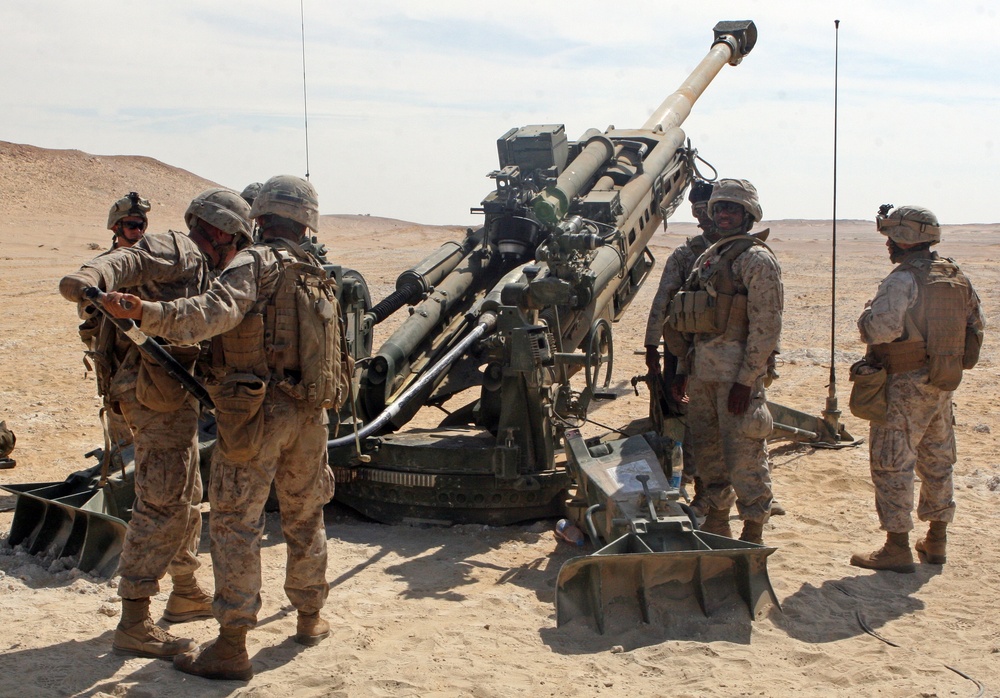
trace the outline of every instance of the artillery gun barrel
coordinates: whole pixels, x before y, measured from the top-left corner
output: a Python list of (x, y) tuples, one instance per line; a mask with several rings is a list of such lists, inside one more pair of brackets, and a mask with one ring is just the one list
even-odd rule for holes
[(476, 281), (482, 267), (480, 259), (473, 254), (460, 257), (461, 263), (436, 286), (428, 298), (417, 306), (408, 321), (387, 339), (372, 360), (368, 375), (372, 384), (380, 384), (395, 375), (411, 354), (427, 337), (458, 303), (462, 302), (470, 288)]
[[(643, 175), (622, 190), (622, 204), (627, 218), (643, 198), (645, 193), (684, 140), (684, 133), (678, 128), (690, 113), (692, 107), (708, 85), (727, 63), (737, 65), (756, 43), (756, 27), (752, 21), (718, 22), (714, 29), (715, 39), (711, 50), (674, 93), (669, 95), (638, 131), (667, 132), (667, 137), (643, 163)], [(580, 154), (554, 184), (538, 195), (532, 203), (535, 214), (543, 221), (551, 225), (562, 219), (567, 213), (572, 202), (585, 189), (599, 169), (614, 156), (617, 148), (606, 136), (592, 129), (582, 139), (588, 142)], [(626, 189), (637, 193), (626, 200)]]
[(716, 76), (727, 63), (737, 65), (752, 49), (756, 42), (757, 34), (756, 27), (752, 21), (727, 21), (719, 22), (714, 29), (715, 41), (709, 53), (675, 92), (665, 99), (644, 124), (642, 129), (653, 130), (659, 128), (665, 130), (681, 125), (690, 113), (693, 105)]
[(365, 438), (386, 426), (398, 414), (403, 410), (414, 396), (419, 396), (424, 389), (468, 350), (480, 338), (493, 331), (496, 325), (496, 315), (491, 312), (485, 312), (480, 316), (476, 325), (468, 334), (401, 394), (398, 399), (388, 406), (373, 420), (355, 434), (350, 434), (327, 442), (328, 449), (349, 446), (357, 439)]
[(482, 231), (477, 234), (470, 234), (463, 243), (448, 241), (416, 265), (401, 273), (396, 281), (396, 290), (376, 305), (366, 314), (372, 325), (380, 323), (401, 307), (416, 300), (419, 296), (428, 293), (456, 268), (466, 254), (482, 241)]

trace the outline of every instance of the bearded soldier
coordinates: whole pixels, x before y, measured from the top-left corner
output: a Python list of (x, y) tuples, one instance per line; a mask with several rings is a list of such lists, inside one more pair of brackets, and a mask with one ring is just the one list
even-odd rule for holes
[(914, 475), (919, 475), (921, 483), (917, 513), (920, 520), (929, 522), (929, 531), (914, 547), (929, 564), (943, 564), (946, 560), (946, 528), (954, 518), (953, 465), (956, 460), (952, 397), (964, 371), (977, 363), (985, 324), (980, 301), (968, 278), (953, 260), (941, 257), (929, 248), (940, 242), (941, 232), (936, 215), (922, 207), (882, 205), (876, 220), (877, 230), (885, 235), (891, 261), (896, 265), (857, 320), (862, 340), (868, 345), (867, 362), (886, 369), (886, 413), (884, 421), (872, 420), (870, 427), (870, 466), (880, 527), (888, 533), (885, 544), (875, 552), (853, 554), (851, 564), (863, 568), (910, 573), (916, 571), (908, 533), (913, 529)]
[(312, 646), (329, 636), (331, 626), (319, 615), (330, 589), (326, 580), (327, 554), (323, 507), (334, 494), (333, 475), (327, 464), (328, 410), (342, 405), (350, 373), (340, 352), (339, 309), (334, 286), (316, 259), (299, 246), (307, 229), (318, 230), (318, 198), (312, 184), (295, 176), (276, 176), (264, 183), (250, 211), (259, 229), (262, 241), (240, 252), (206, 294), (169, 303), (148, 302), (124, 295), (133, 307), (127, 310), (114, 295), (107, 305), (117, 316), (142, 319), (143, 329), (181, 342), (196, 342), (218, 335), (218, 364), (208, 388), (215, 402), (219, 436), (214, 454), (209, 492), (211, 549), (216, 578), (216, 594), (213, 609), (221, 628), (217, 640), (176, 658), (174, 664), (181, 671), (213, 679), (249, 680), (254, 674), (245, 643), (248, 630), (255, 625), (261, 605), (260, 543), (264, 524), (263, 509), (273, 482), (280, 508), (282, 529), (288, 549), (284, 590), (298, 613), (295, 643)]
[(763, 527), (770, 513), (772, 495), (765, 439), (773, 426), (764, 391), (768, 362), (779, 343), (783, 305), (781, 271), (775, 256), (760, 238), (748, 232), (763, 215), (755, 187), (744, 179), (721, 179), (715, 184), (707, 208), (720, 239), (700, 255), (682, 289), (672, 299), (668, 313), (668, 347), (680, 358), (679, 372), (687, 377), (675, 382), (675, 397), (683, 400), (685, 391), (689, 400), (687, 416), (708, 512), (701, 530), (732, 538), (729, 517), (734, 500), (743, 523), (741, 540), (761, 544)]
[[(167, 659), (194, 646), (193, 640), (175, 637), (152, 623), (149, 611), (150, 597), (159, 591), (159, 580), (168, 572), (174, 584), (163, 615), (167, 621), (180, 622), (211, 616), (211, 596), (200, 588), (193, 574), (200, 564), (196, 557), (201, 531), (202, 484), (198, 460), (198, 403), (161, 368), (146, 358), (132, 344), (108, 386), (110, 402), (124, 415), (135, 444), (135, 502), (118, 567), (123, 612), (112, 644), (116, 653)], [(134, 288), (147, 297), (167, 301), (202, 293), (235, 253), (238, 242), (250, 243), (249, 207), (235, 192), (217, 188), (203, 192), (193, 199), (184, 217), (190, 233), (147, 234), (132, 247), (124, 247), (98, 257), (61, 280), (60, 291), (66, 299), (85, 305), (84, 292), (89, 286), (104, 289)], [(167, 346), (173, 355), (190, 370), (200, 355), (199, 346)]]

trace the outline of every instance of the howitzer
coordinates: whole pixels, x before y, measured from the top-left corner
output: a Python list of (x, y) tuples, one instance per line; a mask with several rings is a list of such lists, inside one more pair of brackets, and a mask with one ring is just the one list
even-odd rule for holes
[[(647, 247), (652, 235), (679, 205), (692, 176), (694, 156), (680, 127), (697, 99), (726, 64), (737, 65), (757, 41), (753, 22), (719, 22), (709, 54), (639, 128), (591, 130), (570, 142), (562, 125), (535, 125), (512, 129), (498, 139), (499, 168), (490, 174), (496, 185), (477, 210), (485, 215), (484, 224), (460, 242), (448, 243), (397, 279), (396, 291), (365, 314), (364, 327), (373, 327), (400, 308), (411, 304), (410, 315), (367, 361), (361, 361), (358, 397), (364, 464), (352, 452), (356, 437), (349, 435), (330, 441), (330, 458), (338, 478), (337, 499), (371, 517), (386, 522), (414, 521), (508, 523), (560, 513), (573, 476), (556, 458), (563, 431), (582, 422), (595, 395), (610, 384), (613, 355), (612, 323), (622, 317), (655, 263)], [(402, 430), (420, 408), (447, 403), (449, 414), (435, 430)], [(582, 369), (586, 387), (573, 389), (570, 378)]]

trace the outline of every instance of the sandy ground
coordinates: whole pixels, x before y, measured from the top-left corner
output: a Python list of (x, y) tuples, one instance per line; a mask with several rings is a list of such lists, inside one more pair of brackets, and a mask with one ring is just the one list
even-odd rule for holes
[[(263, 553), (263, 606), (258, 627), (247, 639), (257, 675), (249, 684), (205, 681), (176, 672), (167, 662), (116, 657), (109, 649), (118, 611), (115, 580), (95, 579), (0, 544), (0, 696), (33, 696), (734, 696), (949, 696), (1000, 695), (1000, 616), (998, 612), (1000, 457), (992, 432), (999, 430), (996, 346), (989, 334), (982, 361), (957, 391), (956, 521), (951, 529), (947, 566), (920, 565), (916, 574), (873, 573), (848, 566), (850, 553), (880, 544), (865, 446), (836, 451), (776, 443), (772, 449), (775, 491), (789, 513), (766, 524), (765, 540), (779, 548), (769, 559), (770, 578), (783, 608), (754, 623), (744, 616), (701, 619), (683, 639), (644, 625), (604, 637), (578, 623), (557, 630), (553, 603), (557, 569), (578, 552), (553, 537), (551, 520), (509, 527), (408, 528), (369, 523), (336, 504), (328, 508), (331, 639), (312, 649), (291, 642), (296, 617), (282, 591), (284, 548), (276, 515), (269, 515)], [(59, 480), (89, 464), (81, 454), (101, 444), (92, 377), (84, 376), (74, 310), (56, 292), (58, 278), (105, 248), (110, 236), (103, 226), (111, 201), (133, 188), (155, 202), (151, 230), (181, 229), (184, 206), (208, 182), (148, 159), (101, 157), (0, 143), (0, 366), (0, 417), (17, 433), (16, 469), (0, 471), (0, 484)], [(772, 221), (770, 242), (784, 268), (786, 308), (781, 377), (771, 390), (772, 399), (818, 415), (827, 395), (830, 347), (830, 223), (814, 221)], [(401, 270), (462, 230), (426, 227), (371, 217), (326, 216), (320, 237), (336, 260), (361, 270), (380, 299)], [(847, 365), (861, 353), (853, 321), (891, 265), (871, 221), (838, 224), (837, 377), (841, 407), (847, 412)], [(993, 328), (1000, 308), (1000, 225), (948, 226), (939, 251), (960, 261), (976, 284)], [(615, 327), (617, 400), (603, 404), (592, 417), (617, 426), (646, 413), (646, 396), (634, 397), (627, 380), (644, 369), (638, 351), (654, 284), (647, 284), (625, 319)], [(656, 236), (653, 252), (660, 260), (693, 229), (680, 224)], [(200, 621), (175, 628), (203, 642), (215, 636), (215, 621)], [(0, 496), (0, 539), (6, 539), (14, 497)], [(206, 535), (199, 578), (212, 585)], [(853, 434), (865, 436), (866, 425), (848, 414), (842, 419)], [(152, 601), (155, 614), (161, 612), (168, 587)]]

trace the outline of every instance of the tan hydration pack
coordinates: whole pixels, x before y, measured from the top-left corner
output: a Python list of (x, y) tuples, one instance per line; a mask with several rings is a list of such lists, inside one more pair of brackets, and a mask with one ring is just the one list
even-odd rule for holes
[(956, 390), (962, 379), (963, 371), (973, 368), (978, 361), (983, 334), (967, 325), (968, 304), (972, 289), (968, 279), (952, 259), (935, 257), (915, 260), (900, 266), (899, 271), (910, 270), (914, 275), (918, 285), (918, 300), (906, 314), (904, 336), (896, 341), (870, 346), (871, 361), (885, 368), (887, 374), (897, 374), (928, 366), (928, 382), (942, 390)]
[(714, 243), (699, 256), (683, 287), (675, 294), (668, 307), (666, 323), (670, 329), (683, 334), (725, 334), (734, 339), (745, 340), (748, 332), (747, 301), (746, 293), (737, 290), (732, 268), (733, 261), (753, 245), (767, 246), (757, 237), (750, 234), (723, 238)]
[[(273, 378), (281, 389), (293, 397), (315, 407), (338, 409), (344, 401), (346, 389), (340, 338), (340, 310), (335, 282), (315, 259), (289, 241), (281, 240), (271, 245), (281, 267), (275, 291), (261, 311), (248, 313), (240, 325), (221, 337), (226, 371), (254, 375), (266, 381)], [(257, 252), (251, 248), (250, 252), (262, 263)], [(298, 253), (293, 256), (285, 247)]]

